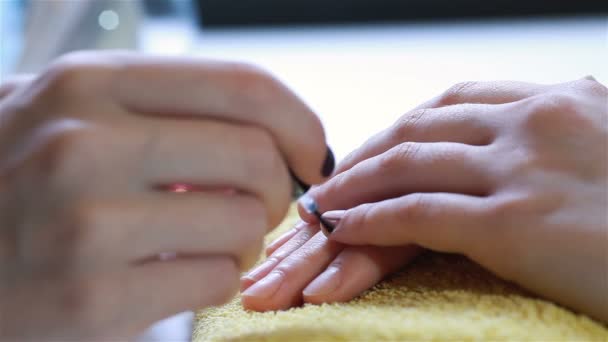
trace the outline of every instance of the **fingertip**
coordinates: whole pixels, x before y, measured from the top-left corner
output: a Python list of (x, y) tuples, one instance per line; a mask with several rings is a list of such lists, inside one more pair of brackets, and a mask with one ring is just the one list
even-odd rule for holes
[(330, 303), (334, 302), (332, 299), (325, 295), (308, 295), (303, 292), (303, 295), (302, 293), (304, 303), (318, 305), (326, 303)]
[(321, 171), (321, 175), (325, 178), (330, 177), (333, 173), (335, 169), (335, 157), (331, 148), (328, 145), (326, 152), (326, 154)]
[(292, 298), (291, 300), (283, 301), (273, 298), (261, 298), (256, 296), (242, 295), (241, 298), (241, 304), (244, 309), (250, 311), (263, 312), (281, 310), (286, 310), (293, 307), (301, 306), (303, 302), (301, 297), (297, 298)]
[(265, 311), (265, 306), (264, 308), (263, 302), (261, 302), (255, 297), (243, 295), (241, 297), (241, 302), (242, 306), (245, 310), (252, 311), (262, 312)]
[(254, 279), (250, 278), (245, 276), (246, 277), (241, 277), (240, 282), (240, 291), (241, 293), (248, 289), (251, 286), (256, 282)]
[(319, 222), (318, 218), (313, 214), (309, 213), (303, 206), (300, 202), (299, 203), (298, 201), (297, 206), (298, 213), (301, 219), (305, 222), (312, 225), (318, 224)]

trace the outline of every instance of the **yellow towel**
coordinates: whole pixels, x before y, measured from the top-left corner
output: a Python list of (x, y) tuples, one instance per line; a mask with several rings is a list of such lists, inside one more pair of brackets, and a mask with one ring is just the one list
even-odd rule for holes
[[(502, 281), (461, 256), (428, 253), (402, 270), (348, 303), (316, 305), (307, 305), (285, 311), (260, 313), (243, 311), (239, 296), (226, 305), (201, 311), (197, 315), (193, 338), (195, 342), (210, 341), (344, 341), (463, 340), (608, 341), (608, 329), (602, 324), (534, 296), (509, 283)], [(287, 220), (266, 238), (268, 242), (293, 224), (296, 214), (292, 211)]]

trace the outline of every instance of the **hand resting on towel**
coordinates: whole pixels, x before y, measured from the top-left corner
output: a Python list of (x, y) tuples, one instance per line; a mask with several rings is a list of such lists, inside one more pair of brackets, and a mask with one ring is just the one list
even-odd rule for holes
[(603, 321), (608, 322), (608, 153), (608, 90), (591, 76), (553, 86), (515, 82), (468, 82), (459, 84), (401, 117), (390, 127), (374, 136), (342, 161), (331, 179), (310, 192), (326, 218), (337, 226), (327, 237), (321, 232), (316, 218), (300, 210), (303, 222), (270, 245), (266, 262), (241, 279), (244, 307), (262, 311), (288, 308), (303, 302), (314, 303), (347, 301), (374, 285), (385, 276), (408, 263), (422, 248), (465, 255), (502, 277), (563, 305)]

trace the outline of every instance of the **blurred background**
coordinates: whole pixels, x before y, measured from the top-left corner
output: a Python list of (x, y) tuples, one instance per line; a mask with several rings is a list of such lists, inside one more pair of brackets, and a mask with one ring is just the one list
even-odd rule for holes
[(83, 49), (132, 49), (154, 54), (194, 56), (249, 61), (269, 69), (289, 85), (318, 112), (327, 128), (328, 134), (338, 158), (342, 157), (373, 133), (386, 127), (410, 108), (460, 81), (509, 79), (543, 83), (555, 83), (592, 75), (602, 82), (608, 82), (608, 1), (584, 0), (334, 0), (197, 0), (0, 0), (0, 81), (16, 72), (36, 72), (54, 58), (68, 51)]
[[(412, 107), (436, 95), (457, 82), (475, 80), (517, 80), (541, 83), (557, 83), (592, 75), (604, 84), (608, 84), (608, 1), (582, 0), (225, 0), (0, 0), (0, 82), (15, 73), (37, 72), (55, 57), (70, 51), (84, 49), (131, 49), (153, 54), (178, 55), (246, 61), (263, 66), (289, 85), (320, 115), (338, 160), (374, 133), (386, 127)], [(159, 340), (177, 340), (189, 331), (174, 318), (152, 329), (171, 333)]]

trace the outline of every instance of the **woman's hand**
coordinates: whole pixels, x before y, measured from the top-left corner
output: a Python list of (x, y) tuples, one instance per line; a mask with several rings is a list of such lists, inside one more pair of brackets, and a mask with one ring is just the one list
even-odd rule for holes
[(131, 336), (155, 321), (178, 312), (221, 303), (233, 295), (238, 286), (239, 273), (257, 259), (265, 231), (282, 221), (291, 200), (292, 185), (287, 165), (306, 183), (320, 183), (331, 170), (331, 159), (319, 119), (285, 87), (264, 72), (248, 65), (189, 59), (152, 58), (121, 53), (78, 53), (63, 58), (34, 80), (24, 79), (5, 85), (0, 92), (0, 282), (0, 339), (17, 340), (46, 338), (72, 340)]
[[(411, 258), (417, 245), (438, 251), (462, 253), (503, 277), (549, 298), (603, 320), (608, 321), (608, 225), (606, 213), (608, 206), (608, 91), (591, 77), (567, 83), (549, 86), (509, 82), (460, 84), (402, 117), (391, 127), (375, 136), (341, 163), (334, 177), (311, 192), (325, 218), (337, 226), (327, 241), (311, 226), (301, 230), (290, 241), (278, 241), (275, 245), (285, 244), (274, 253), (275, 265), (243, 279), (241, 284), (250, 289), (244, 293), (244, 306), (260, 310), (285, 307), (287, 297), (293, 303), (303, 300), (313, 302), (340, 301), (350, 299)], [(256, 292), (274, 278), (286, 285), (262, 302)], [(318, 223), (315, 218), (300, 210), (302, 217), (312, 224)], [(362, 278), (361, 273), (373, 274)]]

